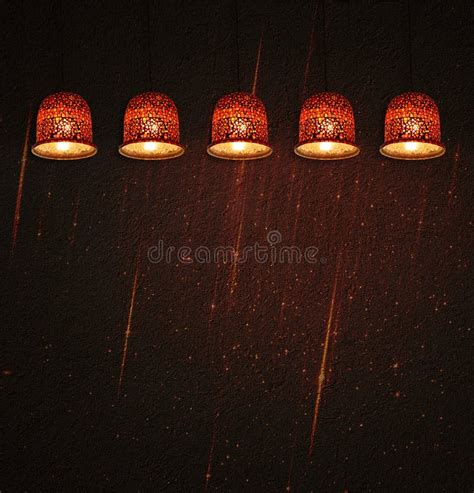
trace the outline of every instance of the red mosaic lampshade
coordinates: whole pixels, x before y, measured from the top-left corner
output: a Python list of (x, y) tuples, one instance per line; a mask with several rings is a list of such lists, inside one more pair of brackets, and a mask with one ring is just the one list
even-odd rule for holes
[(126, 108), (124, 120), (124, 140), (119, 149), (120, 154), (133, 159), (146, 160), (160, 160), (176, 158), (184, 153), (184, 149), (180, 142), (180, 135), (178, 111), (173, 100), (164, 94), (156, 92), (146, 92), (131, 99)]
[(385, 117), (384, 143), (379, 150), (385, 157), (404, 160), (422, 160), (436, 158), (445, 154), (445, 148), (441, 141), (441, 131), (439, 113), (436, 103), (426, 94), (415, 92), (408, 92), (391, 99)]
[(80, 95), (69, 92), (59, 92), (46, 97), (41, 103), (37, 114), (36, 137), (36, 142), (32, 148), (32, 154), (46, 159), (61, 160), (74, 160), (87, 158), (96, 154), (97, 149), (92, 139), (92, 119), (88, 104)]
[(212, 141), (207, 150), (210, 155), (218, 158), (230, 160), (249, 160), (265, 158), (271, 154), (272, 150), (268, 142), (268, 127), (265, 107), (261, 100), (251, 93), (235, 92), (222, 97), (218, 101), (214, 110), (212, 124)]
[(359, 149), (355, 143), (355, 124), (353, 112), (351, 105), (345, 97), (337, 93), (331, 92), (322, 92), (309, 97), (303, 104), (300, 115), (299, 126), (299, 141), (294, 150), (296, 154), (304, 158), (322, 160), (335, 160), (351, 158), (359, 154)]

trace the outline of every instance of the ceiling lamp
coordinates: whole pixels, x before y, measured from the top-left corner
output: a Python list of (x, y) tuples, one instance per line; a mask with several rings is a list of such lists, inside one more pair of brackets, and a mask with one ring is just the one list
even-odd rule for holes
[(304, 158), (320, 160), (337, 160), (350, 158), (358, 155), (360, 151), (355, 142), (355, 128), (354, 117), (351, 105), (345, 97), (337, 93), (331, 92), (323, 92), (307, 98), (302, 107), (299, 123), (299, 141), (294, 150), (296, 154)]
[(184, 153), (184, 149), (180, 142), (179, 118), (176, 106), (172, 99), (164, 94), (156, 92), (146, 92), (131, 99), (126, 108), (124, 120), (124, 140), (119, 149), (120, 154), (129, 158), (143, 160), (160, 160), (176, 158)]
[(38, 112), (36, 130), (36, 142), (32, 148), (32, 153), (38, 157), (55, 160), (75, 160), (87, 158), (96, 154), (97, 149), (92, 139), (92, 122), (90, 110), (88, 104), (80, 95), (69, 92), (58, 92), (47, 97), (41, 102)]
[[(381, 154), (390, 158), (404, 160), (423, 160), (436, 158), (442, 156), (445, 152), (445, 147), (441, 141), (441, 129), (438, 109), (434, 100), (424, 93), (410, 91), (395, 97), (390, 101), (385, 115), (384, 138), (384, 143), (380, 148)], [(406, 0), (407, 14), (408, 63), (410, 88), (414, 87), (413, 68), (412, 27), (411, 1)]]
[(232, 160), (248, 160), (265, 158), (271, 154), (272, 150), (268, 142), (268, 127), (265, 107), (261, 100), (253, 94), (244, 92), (235, 92), (222, 97), (218, 101), (214, 110), (212, 122), (212, 143), (208, 147), (207, 152), (212, 156), (223, 159)]
[(384, 143), (380, 148), (380, 153), (389, 158), (405, 160), (422, 160), (436, 158), (445, 154), (445, 148), (441, 141), (441, 134), (439, 113), (436, 103), (426, 94), (415, 92), (408, 92), (391, 99), (385, 117)]
[(358, 155), (360, 151), (355, 142), (355, 124), (353, 111), (350, 102), (341, 94), (327, 91), (328, 81), (326, 40), (326, 25), (325, 0), (320, 0), (316, 7), (321, 7), (321, 26), (322, 40), (321, 38), (323, 70), (321, 71), (324, 78), (324, 91), (313, 95), (306, 99), (302, 106), (299, 121), (299, 135), (298, 144), (293, 148), (296, 154), (306, 159), (323, 160), (338, 160), (347, 159)]

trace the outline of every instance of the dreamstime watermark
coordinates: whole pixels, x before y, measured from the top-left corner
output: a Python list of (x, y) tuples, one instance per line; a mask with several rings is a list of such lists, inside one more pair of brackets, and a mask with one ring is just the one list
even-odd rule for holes
[(147, 251), (147, 257), (150, 263), (156, 264), (163, 263), (204, 264), (218, 263), (231, 264), (241, 264), (251, 261), (261, 264), (269, 263), (274, 264), (283, 264), (287, 263), (294, 264), (302, 263), (317, 264), (327, 264), (327, 258), (318, 255), (319, 249), (314, 246), (309, 246), (303, 249), (294, 245), (282, 245), (282, 234), (277, 230), (273, 230), (267, 233), (266, 239), (267, 245), (256, 242), (252, 245), (246, 245), (237, 250), (234, 246), (219, 246), (212, 248), (202, 245), (193, 249), (188, 246), (165, 246), (163, 240), (159, 240), (157, 245), (150, 246)]

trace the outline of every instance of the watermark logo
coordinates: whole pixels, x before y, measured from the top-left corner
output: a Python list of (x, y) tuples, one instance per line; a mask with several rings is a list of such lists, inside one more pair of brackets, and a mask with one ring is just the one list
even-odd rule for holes
[(261, 244), (257, 242), (242, 247), (238, 250), (232, 246), (219, 246), (212, 248), (202, 245), (193, 249), (188, 246), (181, 246), (165, 245), (164, 240), (159, 240), (156, 245), (150, 246), (147, 251), (148, 262), (155, 264), (161, 263), (204, 264), (220, 263), (227, 264), (243, 264), (249, 262), (277, 264), (297, 264), (301, 263), (318, 264), (327, 264), (327, 259), (319, 255), (319, 249), (315, 246), (308, 246), (303, 249), (295, 245), (284, 245), (282, 234), (277, 230), (270, 230), (266, 236), (266, 243)]
[(232, 246), (219, 246), (212, 248), (202, 245), (193, 249), (188, 246), (181, 246), (165, 245), (164, 240), (159, 240), (157, 244), (149, 247), (147, 251), (147, 260), (153, 264), (166, 263), (170, 264), (178, 262), (184, 264), (211, 264), (215, 263), (232, 264), (244, 264), (248, 262), (255, 262), (259, 264), (298, 264), (302, 263), (315, 264), (327, 264), (326, 257), (319, 256), (319, 250), (316, 246), (311, 245), (303, 249), (295, 245), (284, 245), (282, 234), (277, 229), (267, 232), (266, 243), (260, 244), (258, 241), (251, 245), (246, 245), (238, 249)]

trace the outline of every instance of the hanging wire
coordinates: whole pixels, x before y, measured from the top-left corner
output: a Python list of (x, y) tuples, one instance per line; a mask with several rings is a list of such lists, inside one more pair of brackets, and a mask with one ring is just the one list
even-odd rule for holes
[(65, 54), (64, 45), (65, 41), (64, 34), (64, 26), (63, 3), (64, 0), (58, 0), (57, 5), (57, 17), (56, 15), (57, 28), (59, 36), (60, 53), (59, 56), (59, 67), (61, 88), (60, 89), (61, 91), (65, 89), (65, 70), (64, 66), (65, 62)]
[(257, 86), (258, 78), (260, 67), (261, 54), (264, 34), (265, 26), (264, 22), (262, 22), (261, 32), (260, 37), (257, 53), (255, 69), (252, 87), (252, 94), (254, 94), (255, 96)]
[(321, 12), (323, 31), (322, 41), (323, 61), (324, 86), (324, 90), (327, 91), (328, 84), (327, 81), (327, 62), (326, 27), (326, 19), (325, 4), (325, 0), (321, 0)]
[(149, 90), (153, 89), (152, 63), (151, 46), (151, 27), (150, 0), (145, 0), (146, 13), (146, 17), (147, 45), (147, 51), (148, 73), (148, 80)]
[(238, 0), (234, 0), (235, 18), (235, 37), (236, 59), (236, 78), (238, 86), (238, 90), (241, 91), (240, 63), (240, 58), (239, 35), (239, 17)]
[(407, 18), (408, 44), (409, 66), (409, 77), (410, 89), (413, 89), (414, 84), (413, 81), (413, 64), (412, 41), (412, 28), (411, 9), (411, 5), (410, 0), (407, 0)]
[(312, 16), (311, 24), (311, 28), (307, 56), (305, 64), (303, 84), (303, 87), (301, 95), (301, 102), (305, 99), (307, 91), (309, 73), (312, 57), (314, 50), (315, 22), (316, 24), (317, 13), (320, 5), (320, 1), (316, 0), (314, 4), (314, 8)]

